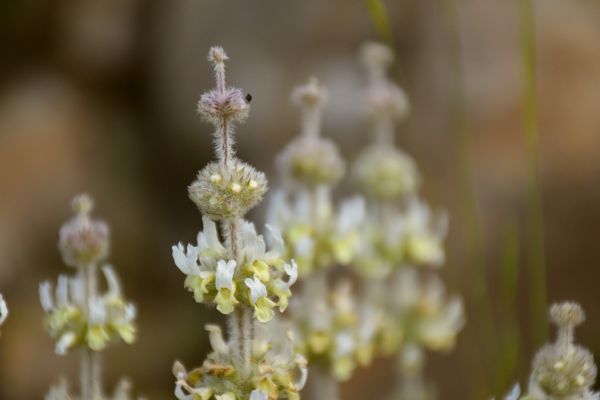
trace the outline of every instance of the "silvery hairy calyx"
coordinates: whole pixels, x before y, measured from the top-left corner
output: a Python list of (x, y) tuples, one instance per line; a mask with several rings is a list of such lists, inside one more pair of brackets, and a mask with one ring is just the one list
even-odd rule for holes
[(254, 225), (243, 218), (246, 212), (260, 203), (267, 189), (266, 175), (236, 157), (234, 143), (234, 129), (248, 117), (250, 107), (243, 92), (239, 89), (227, 86), (225, 79), (225, 63), (228, 57), (222, 47), (212, 47), (209, 52), (208, 60), (213, 67), (216, 81), (215, 88), (203, 94), (198, 103), (198, 113), (215, 128), (213, 135), (217, 160), (205, 166), (188, 188), (189, 197), (196, 205), (202, 215), (203, 228), (199, 233), (195, 244), (172, 246), (174, 263), (185, 276), (184, 286), (191, 292), (196, 302), (216, 307), (219, 312), (228, 316), (227, 338), (223, 336), (221, 327), (214, 325), (207, 325), (212, 351), (200, 367), (188, 371), (177, 361), (172, 368), (176, 379), (175, 396), (181, 400), (196, 400), (200, 399), (235, 400), (297, 399), (306, 379), (306, 359), (296, 351), (292, 332), (275, 326), (274, 315), (287, 309), (292, 287), (297, 278), (298, 268), (294, 260), (287, 257), (282, 236), (277, 229), (267, 225), (267, 237), (258, 234)]
[[(130, 344), (135, 341), (136, 329), (134, 322), (136, 315), (136, 308), (123, 297), (119, 280), (113, 268), (108, 265), (102, 265), (109, 253), (109, 229), (105, 223), (91, 218), (93, 203), (88, 195), (78, 195), (73, 201), (74, 217), (61, 227), (59, 237), (59, 248), (65, 263), (76, 271), (73, 275), (61, 274), (55, 286), (48, 281), (42, 283), (39, 288), (41, 305), (46, 313), (45, 326), (48, 333), (55, 342), (55, 353), (62, 356), (75, 351), (80, 354), (80, 390), (78, 394), (71, 394), (66, 380), (62, 380), (50, 390), (46, 396), (46, 400), (67, 400), (71, 399), (88, 400), (125, 400), (133, 397), (129, 396), (130, 385), (125, 379), (120, 383), (111, 395), (106, 395), (102, 386), (101, 371), (101, 352), (112, 343), (123, 342)], [(108, 290), (103, 292), (99, 290), (98, 269), (101, 269)]]
[(600, 394), (592, 391), (597, 375), (597, 367), (590, 351), (574, 343), (574, 329), (585, 321), (585, 313), (579, 304), (572, 302), (566, 302), (552, 305), (550, 309), (550, 319), (557, 328), (557, 336), (555, 342), (544, 345), (536, 354), (533, 360), (529, 381), (527, 393), (522, 395), (519, 385), (515, 385), (504, 400), (600, 400)]

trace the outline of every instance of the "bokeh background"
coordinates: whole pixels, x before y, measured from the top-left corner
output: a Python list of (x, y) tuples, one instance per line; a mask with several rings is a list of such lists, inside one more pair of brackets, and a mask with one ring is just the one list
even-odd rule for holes
[[(229, 81), (253, 95), (251, 118), (239, 131), (239, 155), (260, 169), (276, 184), (273, 157), (298, 130), (298, 115), (288, 101), (290, 88), (314, 74), (330, 89), (331, 101), (325, 115), (324, 134), (336, 140), (349, 160), (369, 138), (358, 113), (363, 79), (357, 60), (357, 49), (365, 39), (380, 39), (381, 31), (365, 1), (129, 0), (24, 0), (0, 2), (0, 289), (12, 309), (0, 342), (0, 399), (39, 399), (60, 374), (76, 383), (77, 357), (58, 357), (43, 330), (37, 292), (38, 283), (66, 271), (56, 248), (58, 227), (69, 217), (71, 196), (84, 190), (96, 197), (96, 213), (112, 225), (112, 253), (110, 260), (121, 274), (126, 295), (139, 305), (139, 341), (133, 346), (112, 347), (107, 353), (106, 380), (111, 386), (122, 374), (131, 378), (137, 391), (153, 399), (173, 398), (172, 360), (179, 359), (189, 365), (200, 364), (208, 347), (204, 323), (223, 320), (218, 313), (197, 305), (183, 288), (183, 278), (170, 259), (171, 244), (193, 240), (202, 220), (185, 191), (198, 169), (211, 159), (210, 129), (194, 112), (199, 93), (213, 84), (205, 53), (212, 44), (222, 44), (230, 54)], [(531, 178), (532, 149), (524, 132), (524, 69), (521, 0), (384, 0), (398, 61), (392, 73), (412, 99), (413, 114), (397, 129), (397, 142), (416, 158), (424, 177), (424, 196), (436, 207), (447, 207), (452, 218), (447, 248), (449, 261), (442, 273), (452, 291), (464, 294), (469, 320), (453, 354), (430, 357), (428, 375), (444, 399), (487, 398), (508, 389), (512, 381), (525, 382), (529, 363), (537, 344), (529, 309), (532, 287), (527, 270), (537, 253), (529, 233), (543, 228), (547, 291), (549, 300), (577, 299), (587, 311), (588, 323), (577, 333), (580, 341), (600, 355), (600, 302), (598, 261), (600, 257), (600, 3), (595, 0), (542, 0), (534, 1), (539, 123), (539, 186)], [(373, 368), (361, 370), (343, 387), (344, 399), (384, 398), (394, 378), (390, 360), (378, 360)], [(542, 194), (543, 225), (536, 222), (531, 193)], [(265, 207), (252, 212), (251, 219), (262, 224)]]

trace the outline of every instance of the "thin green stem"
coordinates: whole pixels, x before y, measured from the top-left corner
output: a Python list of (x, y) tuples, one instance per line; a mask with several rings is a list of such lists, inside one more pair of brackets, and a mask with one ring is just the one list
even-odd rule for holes
[(389, 17), (385, 6), (382, 0), (365, 0), (368, 9), (373, 23), (378, 33), (385, 42), (392, 48), (394, 48), (394, 39)]
[(546, 320), (547, 300), (544, 243), (543, 209), (541, 183), (540, 166), (539, 131), (537, 99), (535, 28), (535, 12), (532, 0), (519, 0), (520, 6), (521, 47), (523, 63), (523, 132), (527, 147), (528, 167), (528, 275), (530, 290), (530, 311), (532, 327), (532, 338), (534, 347), (538, 347), (548, 339), (548, 330)]
[(497, 375), (496, 385), (495, 389), (497, 394), (503, 393), (513, 382), (517, 373), (520, 338), (518, 327), (516, 312), (516, 300), (518, 288), (519, 272), (519, 236), (516, 222), (511, 222), (505, 230), (502, 259), (501, 274), (500, 297), (500, 310), (503, 323), (501, 331), (502, 336), (501, 341), (501, 345), (498, 349), (497, 359), (501, 361), (498, 365), (499, 371)]
[[(92, 400), (101, 393), (100, 361), (98, 355), (86, 346), (82, 351), (80, 368), (81, 396), (81, 400)], [(80, 265), (79, 270), (80, 278), (83, 282), (86, 315), (89, 321), (91, 313), (91, 302), (96, 297), (97, 289), (97, 267), (94, 263), (87, 265)]]
[[(460, 36), (460, 21), (458, 11), (458, 5), (456, 0), (443, 0), (450, 37), (450, 44), (452, 49), (454, 85), (452, 102), (455, 128), (457, 135), (457, 155), (459, 168), (460, 202), (462, 206), (462, 216), (466, 246), (465, 251), (465, 257), (471, 278), (469, 282), (468, 294), (474, 317), (472, 319), (480, 322), (479, 331), (477, 340), (482, 349), (492, 349), (491, 344), (495, 342), (495, 330), (493, 326), (491, 301), (489, 297), (490, 291), (488, 285), (483, 256), (483, 246), (481, 236), (477, 197), (473, 174), (472, 137), (468, 119), (466, 94), (462, 55), (462, 44)], [(490, 363), (484, 359), (490, 355), (483, 352), (478, 356), (472, 355), (471, 366), (474, 374), (489, 376), (480, 376), (483, 388), (479, 389), (485, 391), (490, 382)]]

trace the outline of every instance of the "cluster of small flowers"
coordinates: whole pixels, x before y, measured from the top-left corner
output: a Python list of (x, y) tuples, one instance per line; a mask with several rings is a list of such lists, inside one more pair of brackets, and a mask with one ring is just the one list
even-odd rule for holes
[(52, 286), (50, 282), (45, 282), (40, 285), (40, 298), (43, 309), (48, 315), (45, 321), (46, 328), (51, 337), (57, 340), (55, 350), (57, 354), (64, 355), (70, 350), (79, 346), (86, 346), (95, 351), (101, 351), (111, 342), (121, 338), (125, 343), (132, 344), (135, 340), (135, 327), (134, 322), (136, 314), (135, 306), (123, 299), (118, 279), (113, 269), (105, 265), (102, 270), (107, 282), (108, 288), (107, 292), (90, 298), (89, 312), (87, 312), (87, 300), (85, 296), (85, 283), (81, 276), (71, 277), (64, 275), (59, 276), (54, 297), (52, 293)]
[[(254, 323), (269, 323), (269, 333), (276, 333), (281, 330), (272, 327), (276, 306), (281, 313), (287, 308), (293, 285), (298, 277), (298, 266), (288, 256), (280, 232), (268, 226), (267, 244), (263, 236), (258, 234), (253, 224), (243, 219), (246, 212), (260, 202), (267, 189), (267, 181), (264, 175), (236, 157), (233, 145), (233, 125), (247, 119), (249, 106), (240, 89), (226, 87), (225, 79), (225, 62), (228, 58), (221, 47), (212, 47), (209, 53), (209, 59), (215, 70), (216, 88), (202, 95), (197, 109), (203, 118), (215, 126), (215, 147), (218, 161), (209, 164), (199, 172), (198, 177), (188, 188), (189, 196), (203, 215), (203, 229), (198, 235), (196, 245), (178, 245), (171, 247), (175, 265), (186, 275), (184, 286), (192, 292), (197, 303), (216, 305), (217, 310), (229, 316), (229, 339), (225, 341), (218, 326), (207, 326), (213, 351), (200, 367), (189, 372), (177, 361), (173, 367), (176, 383), (175, 396), (181, 400), (237, 400), (297, 399), (306, 379), (306, 360), (295, 352), (291, 338), (269, 336), (264, 325)], [(221, 241), (216, 221), (221, 222)]]
[(428, 206), (413, 193), (405, 202), (405, 209), (397, 209), (386, 207), (382, 210), (371, 208), (361, 227), (362, 237), (357, 257), (353, 264), (359, 274), (366, 278), (379, 279), (388, 276), (394, 269), (409, 266), (438, 268), (442, 266), (445, 259), (445, 254), (443, 246), (447, 230), (447, 215), (443, 212), (434, 214)]
[(136, 314), (135, 306), (123, 298), (117, 276), (111, 266), (104, 266), (102, 270), (108, 285), (108, 291), (101, 295), (89, 292), (97, 289), (88, 287), (88, 274), (95, 274), (97, 263), (102, 261), (108, 254), (108, 229), (105, 223), (90, 219), (89, 215), (92, 205), (91, 199), (85, 195), (74, 198), (75, 217), (63, 226), (60, 231), (59, 247), (66, 264), (78, 268), (78, 275), (71, 277), (64, 275), (59, 276), (54, 297), (51, 283), (47, 281), (40, 284), (40, 300), (43, 308), (48, 315), (46, 319), (46, 327), (51, 337), (57, 340), (56, 352), (61, 355), (78, 346), (84, 345), (95, 351), (103, 350), (109, 342), (120, 338), (127, 343), (132, 343), (135, 339), (135, 330), (134, 321)]
[(381, 315), (378, 310), (367, 305), (358, 303), (352, 292), (352, 287), (349, 281), (343, 280), (336, 285), (326, 298), (317, 296), (311, 299), (304, 299), (310, 304), (292, 303), (292, 313), (294, 317), (295, 329), (303, 340), (299, 343), (298, 350), (308, 358), (311, 363), (325, 366), (333, 375), (336, 380), (345, 381), (349, 379), (357, 366), (368, 366), (373, 359), (375, 347), (375, 336), (377, 332), (375, 328), (379, 326)]
[(583, 310), (579, 304), (571, 302), (567, 302), (553, 305), (550, 309), (550, 319), (558, 328), (557, 338), (555, 342), (542, 347), (534, 357), (527, 395), (521, 396), (520, 389), (517, 384), (505, 400), (600, 400), (600, 394), (591, 391), (597, 376), (597, 368), (592, 354), (586, 349), (574, 343), (574, 328), (582, 323), (585, 318)]
[(294, 261), (287, 263), (283, 257), (285, 252), (283, 241), (280, 232), (268, 226), (272, 247), (267, 251), (263, 236), (257, 234), (253, 223), (241, 221), (239, 246), (241, 255), (239, 261), (228, 259), (226, 249), (219, 239), (216, 224), (209, 217), (203, 216), (203, 231), (199, 232), (196, 246), (188, 244), (186, 250), (181, 243), (172, 248), (173, 258), (178, 268), (187, 275), (184, 286), (193, 293), (195, 300), (199, 303), (214, 304), (222, 314), (231, 314), (238, 303), (254, 308), (254, 316), (261, 322), (267, 322), (273, 318), (275, 305), (282, 312), (287, 308), (292, 286), (297, 278), (298, 269)]
[(300, 275), (304, 282), (304, 291), (295, 298), (291, 315), (298, 342), (298, 350), (306, 356), (310, 364), (320, 365), (334, 380), (348, 380), (358, 364), (369, 364), (372, 354), (374, 332), (371, 317), (377, 313), (372, 310), (366, 311), (365, 305), (356, 303), (353, 298), (351, 284), (343, 281), (332, 290), (328, 288), (327, 272), (337, 265), (347, 266), (353, 262), (360, 251), (361, 231), (365, 214), (365, 200), (358, 196), (335, 203), (331, 198), (332, 189), (343, 176), (345, 164), (333, 142), (320, 136), (320, 121), (321, 111), (327, 99), (327, 91), (320, 86), (315, 78), (310, 78), (308, 83), (297, 87), (292, 94), (292, 101), (301, 107), (302, 115), (302, 127), (300, 135), (283, 150), (277, 161), (284, 185), (272, 198), (268, 213), (270, 223), (282, 230), (288, 254), (298, 262)]
[[(121, 340), (129, 344), (135, 342), (136, 330), (134, 323), (136, 315), (136, 307), (123, 298), (118, 278), (113, 269), (107, 265), (101, 268), (107, 283), (107, 292), (100, 294), (97, 287), (97, 265), (108, 256), (109, 242), (109, 230), (104, 222), (90, 219), (93, 203), (88, 195), (79, 195), (73, 201), (75, 216), (61, 227), (59, 237), (59, 247), (65, 263), (77, 269), (76, 276), (60, 275), (55, 290), (49, 281), (41, 283), (39, 290), (41, 305), (46, 313), (45, 326), (50, 336), (56, 340), (55, 352), (61, 356), (79, 347), (85, 353), (102, 351), (109, 343)], [(66, 381), (61, 381), (49, 390), (46, 400), (86, 399), (90, 396), (99, 400), (105, 399), (122, 400), (129, 399), (129, 383), (125, 381), (117, 387), (113, 396), (107, 397), (102, 392), (99, 376), (89, 377), (89, 367), (99, 370), (98, 359), (90, 356), (86, 360), (81, 372), (87, 374), (85, 380), (90, 380), (88, 388), (82, 388), (82, 393), (80, 397), (69, 395)]]
[(172, 371), (177, 378), (175, 394), (179, 400), (240, 400), (244, 399), (257, 400), (280, 399), (296, 400), (300, 398), (299, 391), (304, 387), (307, 377), (306, 359), (295, 351), (292, 335), (289, 330), (284, 338), (285, 327), (269, 325), (258, 325), (252, 349), (251, 372), (245, 374), (240, 370), (232, 348), (236, 343), (232, 340), (225, 342), (220, 327), (213, 325), (206, 326), (213, 351), (200, 367), (188, 372), (181, 363), (176, 362)]
[[(434, 213), (418, 196), (420, 178), (415, 162), (394, 145), (394, 122), (405, 117), (409, 113), (408, 99), (402, 90), (387, 78), (387, 71), (393, 59), (391, 49), (376, 43), (368, 43), (362, 48), (361, 56), (368, 73), (368, 87), (366, 93), (366, 114), (372, 126), (373, 143), (359, 155), (352, 169), (354, 180), (367, 198), (367, 215), (362, 226), (359, 257), (351, 264), (366, 283), (361, 302), (375, 305), (382, 313), (376, 333), (375, 352), (384, 355), (398, 354), (403, 380), (396, 394), (398, 398), (408, 398), (408, 390), (412, 399), (418, 397), (415, 393), (421, 391), (423, 399), (430, 395), (430, 390), (420, 377), (424, 362), (423, 349), (438, 351), (451, 350), (464, 324), (464, 313), (462, 301), (458, 296), (447, 296), (443, 281), (432, 271), (442, 266), (445, 260), (444, 243), (448, 223), (446, 213)], [(410, 369), (405, 366), (407, 360), (415, 359), (414, 354), (419, 354), (419, 362), (410, 363)]]
[[(356, 197), (342, 201), (337, 212), (332, 203), (327, 189), (322, 187), (315, 189), (314, 193), (301, 191), (291, 198), (289, 193), (280, 189), (271, 197), (268, 219), (270, 223), (282, 230), (286, 248), (286, 255), (297, 261), (300, 277), (305, 277), (314, 272), (329, 268), (334, 265), (347, 265), (359, 254), (360, 236), (359, 228), (364, 217), (364, 199)], [(320, 221), (316, 225), (313, 221)]]
[(320, 86), (316, 78), (310, 78), (308, 83), (295, 88), (292, 94), (292, 100), (302, 110), (302, 126), (300, 135), (289, 144), (277, 158), (277, 164), (285, 187), (276, 191), (270, 203), (268, 221), (283, 232), (288, 255), (297, 261), (301, 278), (316, 271), (329, 268), (335, 264), (346, 265), (353, 259), (357, 251), (359, 236), (358, 227), (364, 215), (364, 201), (360, 198), (355, 198), (344, 201), (337, 211), (331, 200), (331, 189), (343, 177), (345, 165), (334, 142), (320, 136), (320, 119), (322, 107), (326, 104), (328, 96), (327, 91)]
[(391, 278), (391, 296), (384, 314), (390, 318), (382, 318), (381, 327), (378, 338), (378, 345), (383, 354), (395, 354), (401, 352), (404, 345), (411, 346), (417, 346), (434, 351), (447, 351), (453, 348), (458, 334), (464, 325), (463, 305), (461, 299), (456, 296), (448, 297), (442, 280), (436, 275), (425, 277), (419, 275), (418, 271), (410, 268), (398, 270)]

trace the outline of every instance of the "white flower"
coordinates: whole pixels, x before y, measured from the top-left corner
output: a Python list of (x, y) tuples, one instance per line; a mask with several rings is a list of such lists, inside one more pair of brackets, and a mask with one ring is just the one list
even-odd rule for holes
[(270, 234), (269, 239), (269, 243), (271, 247), (270, 251), (267, 254), (267, 258), (278, 258), (285, 254), (285, 245), (280, 231), (272, 226), (266, 223), (266, 227)]
[(184, 246), (180, 243), (176, 246), (172, 246), (172, 256), (176, 265), (184, 274), (189, 275), (199, 270), (198, 261), (198, 248), (192, 245), (188, 244), (187, 249), (187, 254), (184, 250)]
[(203, 226), (203, 230), (198, 233), (197, 239), (198, 249), (203, 250), (209, 248), (219, 253), (225, 250), (219, 239), (217, 230), (216, 223), (207, 216), (202, 216)]
[(241, 251), (244, 261), (250, 263), (258, 259), (263, 259), (266, 253), (266, 246), (263, 237), (257, 234), (254, 224), (246, 221), (242, 221), (241, 228), (241, 237), (242, 249)]
[(216, 281), (215, 286), (217, 290), (221, 290), (222, 288), (226, 288), (233, 291), (233, 275), (237, 264), (235, 260), (230, 260), (226, 262), (223, 260), (219, 260), (217, 264), (216, 275)]
[(94, 325), (101, 325), (105, 324), (107, 315), (104, 301), (100, 298), (96, 297), (91, 299), (89, 303), (89, 322)]
[(51, 311), (55, 309), (54, 303), (52, 297), (51, 290), (51, 286), (50, 282), (46, 281), (39, 285), (39, 291), (40, 301), (43, 308), (46, 313), (50, 313)]
[(306, 384), (308, 377), (308, 368), (306, 367), (307, 363), (307, 361), (301, 354), (297, 354), (295, 360), (295, 362), (298, 367), (300, 371), (300, 375), (298, 379), (294, 384), (295, 384), (297, 390), (302, 390)]
[(262, 297), (267, 297), (267, 290), (265, 285), (254, 275), (253, 279), (247, 278), (244, 280), (245, 284), (250, 290), (250, 295), (252, 304), (256, 304), (257, 301)]
[(6, 319), (8, 315), (8, 309), (5, 301), (4, 300), (3, 296), (0, 293), (0, 325), (3, 324)]
[(295, 261), (296, 260), (291, 259), (291, 264), (286, 264), (284, 265), (284, 269), (286, 273), (289, 277), (289, 279), (286, 285), (288, 289), (297, 281), (298, 275), (298, 267)]
[(75, 342), (76, 341), (76, 337), (75, 333), (69, 331), (69, 332), (66, 333), (62, 335), (56, 344), (55, 349), (56, 354), (60, 355), (64, 355), (68, 352), (66, 351), (71, 348)]
[(521, 392), (519, 384), (515, 384), (511, 390), (511, 392), (503, 399), (506, 400), (518, 400), (520, 396)]
[(69, 290), (69, 278), (65, 275), (60, 275), (58, 279), (56, 290), (56, 299), (57, 307), (63, 307), (69, 305), (69, 298), (68, 294)]
[(356, 344), (354, 336), (351, 332), (340, 332), (335, 337), (335, 351), (337, 356), (344, 356), (352, 354), (356, 348)]
[(136, 319), (137, 314), (137, 310), (135, 305), (131, 303), (127, 303), (125, 306), (124, 313), (124, 318), (126, 322), (131, 322)]
[(351, 199), (343, 201), (341, 205), (337, 220), (337, 233), (344, 234), (348, 233), (357, 227), (363, 220), (365, 216), (365, 200), (361, 197), (357, 196)]
[(205, 330), (209, 332), (209, 339), (211, 346), (216, 353), (225, 354), (229, 354), (229, 346), (225, 341), (223, 337), (221, 328), (218, 325), (208, 324), (205, 326)]
[(106, 297), (112, 297), (112, 298), (121, 296), (121, 289), (119, 280), (113, 268), (108, 265), (102, 266), (102, 271), (104, 275), (107, 282), (108, 290)]
[(308, 236), (304, 236), (296, 243), (294, 251), (300, 257), (311, 258), (314, 252), (315, 242), (312, 238)]
[(268, 395), (266, 392), (256, 389), (252, 391), (250, 396), (250, 400), (268, 400)]

